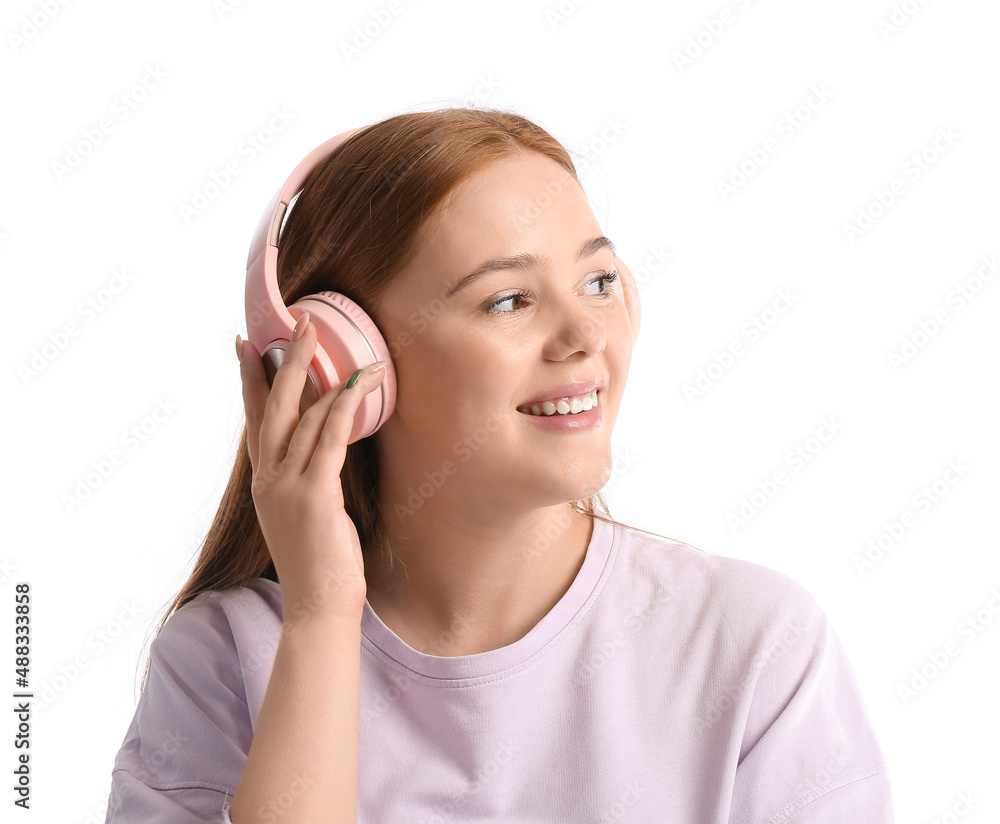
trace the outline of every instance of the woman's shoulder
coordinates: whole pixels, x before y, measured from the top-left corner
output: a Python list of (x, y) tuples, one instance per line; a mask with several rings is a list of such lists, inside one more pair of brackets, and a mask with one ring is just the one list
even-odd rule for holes
[(744, 626), (768, 624), (790, 625), (803, 622), (814, 624), (825, 619), (822, 608), (809, 590), (801, 583), (782, 571), (758, 562), (708, 552), (684, 542), (648, 534), (627, 525), (621, 532), (620, 571), (624, 579), (644, 579), (669, 593), (670, 597), (704, 620), (712, 616), (723, 622), (739, 622)]
[(257, 620), (268, 615), (274, 615), (281, 620), (281, 597), (279, 584), (266, 578), (257, 578), (243, 585), (202, 591), (178, 608), (170, 617), (164, 627), (173, 623), (187, 628), (202, 624), (217, 623), (221, 620)]
[(257, 646), (270, 637), (280, 633), (282, 621), (282, 604), (279, 584), (268, 579), (258, 578), (244, 585), (203, 591), (174, 611), (165, 622), (153, 641), (154, 650), (177, 653), (196, 647), (221, 653), (224, 648), (234, 651), (243, 661), (252, 646)]
[(224, 689), (244, 696), (252, 719), (256, 719), (263, 701), (282, 631), (282, 604), (279, 584), (259, 577), (246, 585), (203, 591), (172, 613), (151, 643), (151, 656), (153, 664), (207, 690)]

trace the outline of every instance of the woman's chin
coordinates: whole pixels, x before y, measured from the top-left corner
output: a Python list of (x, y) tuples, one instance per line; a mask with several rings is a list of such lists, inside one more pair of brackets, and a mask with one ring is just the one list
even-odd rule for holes
[(549, 488), (551, 492), (564, 501), (581, 501), (598, 493), (605, 487), (612, 473), (610, 465), (589, 476), (579, 477), (571, 479), (563, 478), (560, 483), (554, 483)]

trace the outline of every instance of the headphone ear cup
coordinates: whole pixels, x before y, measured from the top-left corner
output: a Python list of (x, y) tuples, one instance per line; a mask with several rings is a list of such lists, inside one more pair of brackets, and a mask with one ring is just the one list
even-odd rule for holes
[(323, 291), (297, 300), (288, 310), (297, 318), (307, 310), (317, 331), (317, 347), (308, 370), (317, 387), (317, 399), (334, 387), (345, 382), (357, 369), (366, 367), (379, 360), (386, 361), (385, 374), (379, 387), (361, 399), (348, 443), (353, 443), (375, 433), (394, 411), (396, 395), (396, 374), (388, 345), (372, 319), (360, 306), (343, 294), (331, 291)]
[(630, 270), (621, 258), (616, 258), (616, 264), (620, 277), (632, 338), (633, 349), (638, 337), (641, 321), (641, 311), (638, 288)]

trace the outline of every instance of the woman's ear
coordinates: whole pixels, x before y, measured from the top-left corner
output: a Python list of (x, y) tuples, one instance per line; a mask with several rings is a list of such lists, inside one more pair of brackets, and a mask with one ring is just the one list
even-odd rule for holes
[(633, 349), (636, 343), (639, 331), (641, 319), (641, 312), (638, 288), (631, 271), (621, 258), (616, 256), (615, 260), (621, 283), (632, 336)]

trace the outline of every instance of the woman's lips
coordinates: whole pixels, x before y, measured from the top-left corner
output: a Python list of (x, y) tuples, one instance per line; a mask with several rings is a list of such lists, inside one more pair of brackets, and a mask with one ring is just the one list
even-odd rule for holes
[(581, 414), (599, 406), (600, 394), (598, 389), (588, 393), (569, 396), (555, 397), (539, 402), (534, 402), (517, 407), (518, 411), (534, 416), (546, 416), (573, 415)]
[(567, 400), (575, 396), (582, 396), (604, 388), (604, 382), (600, 377), (589, 381), (572, 383), (552, 388), (542, 395), (518, 405), (517, 409), (529, 408), (534, 404), (541, 404), (547, 401), (554, 403), (562, 399)]
[(588, 410), (583, 410), (576, 412), (562, 413), (555, 411), (551, 414), (534, 414), (519, 407), (518, 411), (525, 415), (525, 418), (534, 424), (550, 431), (571, 433), (591, 430), (600, 427), (603, 419), (601, 398), (601, 394), (598, 390), (597, 394), (599, 402)]

